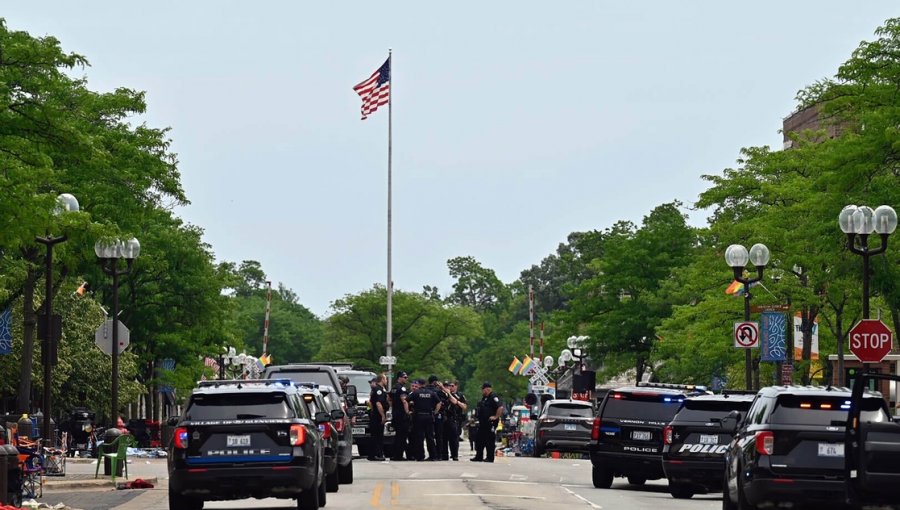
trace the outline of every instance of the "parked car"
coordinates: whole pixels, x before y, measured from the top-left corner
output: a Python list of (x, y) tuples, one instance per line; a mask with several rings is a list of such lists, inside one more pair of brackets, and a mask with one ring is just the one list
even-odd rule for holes
[(265, 368), (264, 379), (282, 378), (281, 379), (287, 378), (294, 382), (303, 382), (328, 385), (335, 389), (340, 397), (344, 399), (344, 394), (335, 367), (328, 364), (317, 364), (297, 363), (299, 364), (277, 365), (270, 365)]
[(368, 457), (371, 444), (370, 418), (368, 412), (368, 404), (370, 392), (369, 380), (377, 375), (373, 372), (344, 368), (337, 371), (338, 376), (346, 376), (349, 380), (348, 387), (356, 387), (356, 401), (348, 401), (351, 418), (351, 429), (353, 441), (357, 446), (359, 456)]
[(337, 483), (348, 484), (353, 483), (353, 466), (352, 462), (353, 456), (353, 440), (350, 423), (350, 418), (347, 412), (346, 404), (338, 395), (330, 385), (319, 385), (318, 389), (327, 405), (327, 409), (332, 417), (332, 424), (336, 433), (337, 445), (337, 473), (333, 480), (326, 478), (326, 485), (331, 492), (338, 491)]
[(549, 400), (544, 406), (535, 426), (534, 456), (541, 456), (546, 450), (573, 451), (587, 452), (591, 439), (591, 434), (594, 417), (594, 411), (590, 402), (567, 399)]
[(665, 477), (662, 467), (663, 428), (669, 424), (687, 397), (705, 393), (705, 388), (686, 385), (640, 383), (636, 386), (619, 387), (608, 392), (593, 423), (589, 448), (592, 465), (592, 481), (596, 488), (610, 488), (614, 477), (627, 477), (629, 484), (640, 485), (648, 481)]
[[(729, 445), (725, 458), (723, 509), (751, 509), (764, 504), (800, 504), (804, 507), (824, 503), (845, 502), (847, 496), (849, 465), (846, 456), (848, 413), (851, 408), (851, 391), (847, 388), (800, 386), (780, 386), (761, 389)], [(891, 503), (896, 504), (896, 489), (900, 480), (900, 426), (892, 422), (885, 402), (880, 393), (867, 391), (859, 397), (857, 425), (864, 433), (860, 444), (880, 455), (861, 463), (857, 476), (871, 473), (870, 482), (887, 481), (891, 487)], [(867, 482), (861, 481), (863, 491)], [(883, 502), (869, 500), (868, 504)], [(879, 475), (873, 471), (885, 471)]]
[(320, 386), (309, 383), (295, 383), (300, 390), (302, 399), (311, 416), (321, 412), (328, 414), (330, 419), (328, 422), (318, 424), (319, 432), (323, 441), (323, 468), (325, 475), (325, 486), (327, 492), (337, 492), (339, 486), (338, 459), (339, 441), (334, 419), (338, 412), (342, 414), (340, 410), (332, 411), (325, 399), (323, 392), (319, 390)]
[(191, 394), (181, 417), (175, 419), (175, 428), (168, 454), (169, 485), (168, 490), (170, 510), (201, 510), (205, 501), (231, 500), (249, 498), (297, 498), (298, 509), (315, 510), (326, 502), (323, 444), (317, 425), (329, 423), (330, 417), (325, 411), (311, 415), (300, 397), (300, 390), (288, 380), (238, 380), (234, 381), (203, 381)]
[(687, 499), (698, 493), (720, 492), (724, 466), (724, 456), (739, 424), (749, 408), (756, 392), (727, 392), (720, 395), (704, 395), (687, 398), (669, 425), (663, 429), (663, 439), (662, 466), (669, 483), (669, 492), (674, 498)]

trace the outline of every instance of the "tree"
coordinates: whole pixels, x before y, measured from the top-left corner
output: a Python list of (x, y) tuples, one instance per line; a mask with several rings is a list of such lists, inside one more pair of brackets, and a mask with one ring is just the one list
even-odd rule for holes
[(494, 271), (484, 267), (472, 257), (467, 256), (448, 259), (448, 266), (451, 277), (457, 279), (453, 286), (453, 291), (448, 298), (448, 302), (469, 307), (479, 312), (493, 309), (504, 304), (509, 298), (509, 293), (505, 286), (497, 277)]

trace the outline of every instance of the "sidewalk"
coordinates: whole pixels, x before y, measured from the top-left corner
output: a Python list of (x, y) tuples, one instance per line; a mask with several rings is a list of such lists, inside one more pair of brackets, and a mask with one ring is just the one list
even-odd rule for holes
[(167, 477), (166, 459), (129, 458), (128, 462), (129, 478), (117, 477), (114, 483), (109, 475), (103, 476), (103, 467), (101, 466), (99, 476), (95, 479), (95, 472), (97, 459), (81, 458), (68, 458), (66, 462), (66, 474), (62, 476), (44, 476), (44, 492), (54, 492), (87, 489), (95, 489), (99, 490), (114, 489), (119, 484), (140, 478), (156, 485), (159, 479)]

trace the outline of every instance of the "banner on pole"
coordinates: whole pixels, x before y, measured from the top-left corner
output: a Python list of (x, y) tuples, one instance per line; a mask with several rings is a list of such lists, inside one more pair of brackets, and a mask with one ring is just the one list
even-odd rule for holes
[[(794, 360), (801, 360), (804, 345), (803, 334), (800, 329), (802, 324), (802, 317), (801, 312), (796, 312), (793, 318), (794, 334)], [(819, 338), (818, 331), (819, 321), (817, 316), (812, 327), (811, 344), (811, 360), (819, 360)]]
[(761, 346), (760, 360), (772, 362), (785, 361), (787, 352), (786, 343), (786, 339), (787, 319), (785, 314), (781, 312), (771, 311), (765, 311), (761, 313), (760, 326)]
[(11, 331), (12, 317), (12, 310), (10, 308), (0, 313), (0, 355), (12, 354), (12, 335)]

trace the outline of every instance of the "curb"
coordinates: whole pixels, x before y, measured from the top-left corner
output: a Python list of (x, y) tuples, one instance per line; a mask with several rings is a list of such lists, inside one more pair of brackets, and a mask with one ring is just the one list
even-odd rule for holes
[[(76, 480), (62, 480), (50, 482), (45, 478), (44, 489), (48, 491), (61, 491), (73, 489), (84, 489), (88, 488), (101, 489), (112, 489), (116, 488), (118, 484), (133, 480), (125, 480), (124, 477), (119, 477), (115, 483), (109, 477), (105, 478)], [(154, 485), (158, 485), (158, 477), (148, 477), (142, 479)]]

